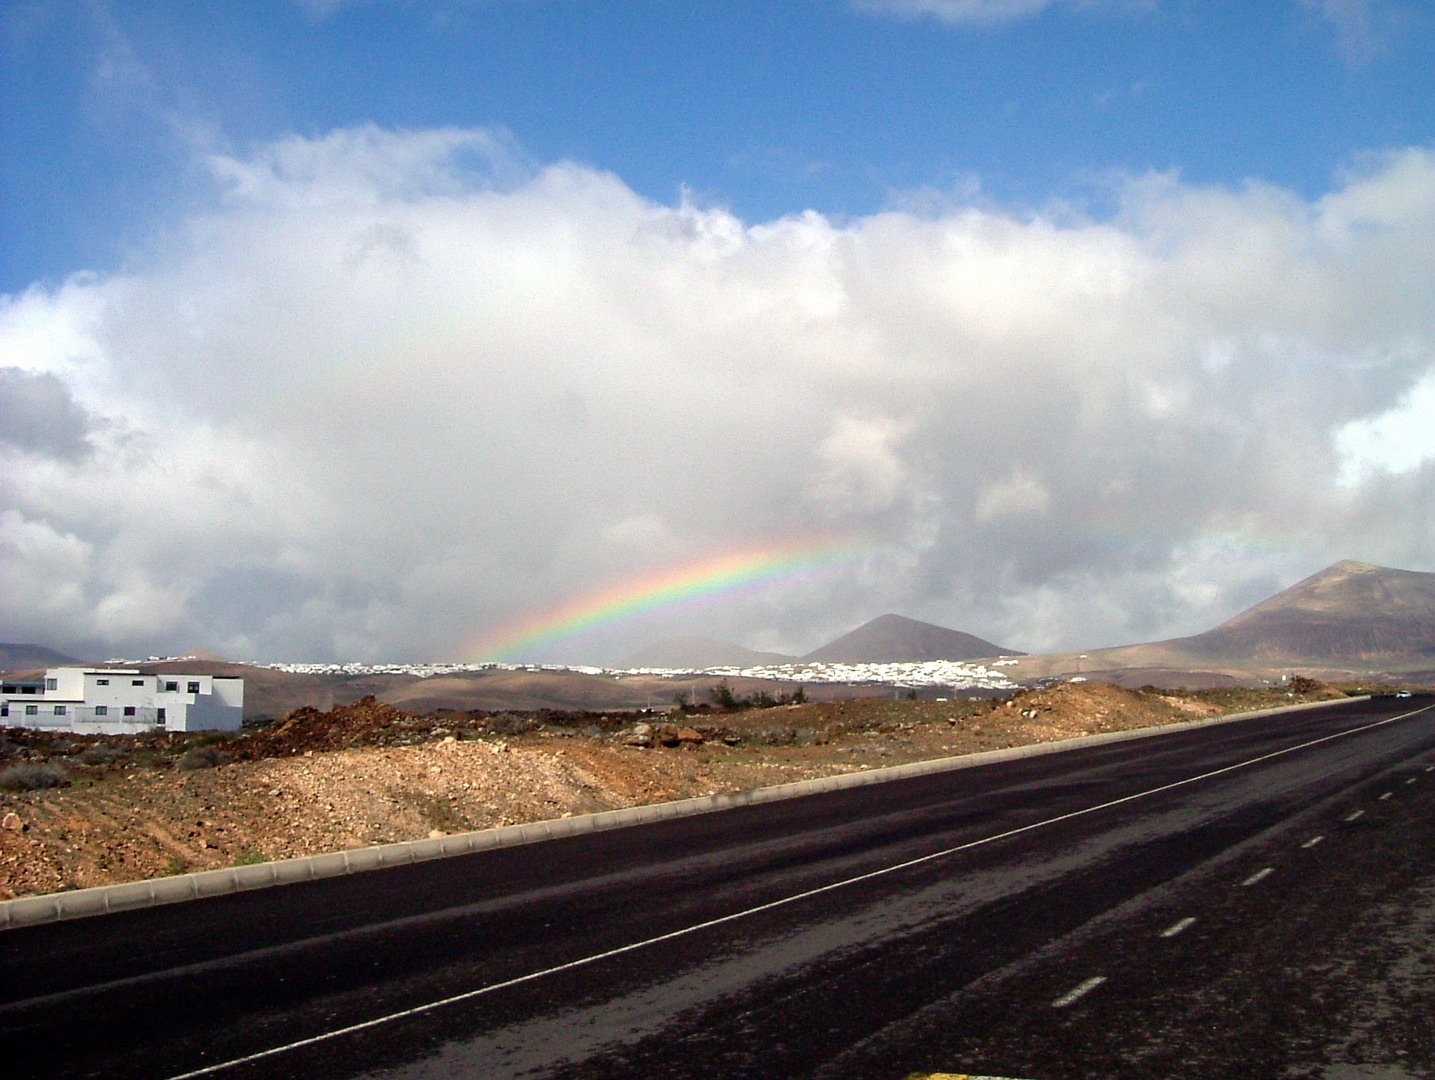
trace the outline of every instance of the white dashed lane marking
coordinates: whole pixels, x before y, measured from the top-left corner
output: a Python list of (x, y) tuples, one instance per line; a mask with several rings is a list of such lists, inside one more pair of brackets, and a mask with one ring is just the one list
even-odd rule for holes
[(1318, 835), (1313, 837), (1302, 844), (1302, 848), (1311, 848), (1321, 843), (1324, 839), (1324, 835)]
[(1386, 792), (1378, 797), (1378, 801), (1384, 801), (1388, 799), (1392, 796), (1393, 792)]
[(1196, 920), (1194, 917), (1187, 917), (1180, 920), (1171, 926), (1160, 932), (1160, 936), (1164, 938), (1170, 938), (1176, 936), (1184, 931), (1194, 924)]
[(1070, 1006), (1106, 981), (1106, 976), (1095, 976), (1086, 980), (1051, 1003), (1053, 1008), (1064, 1008)]
[(1414, 783), (1418, 780), (1418, 776), (1412, 776), (1406, 780), (1405, 784), (1409, 785)]
[[(691, 934), (843, 888), (1062, 822), (1130, 803), (1160, 793), (1171, 791), (1309, 748), (1385, 726), (1426, 710), (1422, 709), (1346, 729), (1182, 779), (1021, 826), (793, 894), (595, 954), (373, 1018), (325, 1031), (319, 1034), (171, 1076), (168, 1080), (191, 1080), (375, 1028), (483, 996)], [(1056, 1005), (1062, 1008), (1106, 980), (1098, 976), (1077, 989)]]
[(1345, 822), (1352, 822), (1363, 816), (1365, 812), (1364, 810), (1356, 810), (1345, 818), (1344, 819)]
[(1256, 884), (1263, 880), (1274, 872), (1273, 868), (1267, 867), (1255, 873), (1241, 883), (1243, 887)]

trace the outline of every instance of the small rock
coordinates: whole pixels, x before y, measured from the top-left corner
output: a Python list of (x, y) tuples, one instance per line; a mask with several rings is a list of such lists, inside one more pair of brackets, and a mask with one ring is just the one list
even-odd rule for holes
[(22, 820), (15, 812), (10, 812), (5, 814), (3, 821), (0, 821), (0, 826), (8, 831), (17, 832), (23, 831), (24, 825)]

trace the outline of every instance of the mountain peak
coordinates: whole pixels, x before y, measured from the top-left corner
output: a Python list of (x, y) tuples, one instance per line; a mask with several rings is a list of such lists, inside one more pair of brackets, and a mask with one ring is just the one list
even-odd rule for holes
[(1235, 616), (1222, 625), (1188, 641), (1209, 654), (1272, 662), (1343, 664), (1428, 663), (1435, 650), (1435, 574), (1382, 567), (1353, 560), (1342, 560)]
[(802, 658), (805, 662), (856, 663), (889, 663), (943, 660), (965, 660), (1005, 655), (1021, 654), (972, 635), (890, 613), (878, 617)]
[(1319, 577), (1324, 575), (1365, 573), (1376, 572), (1387, 569), (1376, 565), (1356, 560), (1346, 559), (1336, 562), (1314, 576)]

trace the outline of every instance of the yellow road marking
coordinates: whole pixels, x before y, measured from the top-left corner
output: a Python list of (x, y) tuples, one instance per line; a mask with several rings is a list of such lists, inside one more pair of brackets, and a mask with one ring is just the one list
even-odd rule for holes
[(958, 1074), (941, 1072), (943, 1073), (912, 1073), (904, 1080), (1016, 1080), (1016, 1078), (1008, 1078), (992, 1076), (981, 1074)]

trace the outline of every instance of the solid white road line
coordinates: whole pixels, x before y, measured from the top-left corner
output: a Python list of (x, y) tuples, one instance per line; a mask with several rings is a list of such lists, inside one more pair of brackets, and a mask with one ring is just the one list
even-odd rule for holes
[(1106, 976), (1095, 976), (1086, 980), (1051, 1003), (1053, 1008), (1066, 1008), (1106, 981)]
[[(1435, 707), (1429, 706), (1334, 733), (1167, 784), (1032, 823), (798, 893), (606, 951), (431, 1002), (176, 1075), (167, 1080), (186, 1080), (209, 1075), (237, 1066), (379, 1026), (631, 952), (859, 883), (877, 878), (1038, 829), (1196, 783), (1344, 737), (1379, 728)], [(1094, 986), (1105, 979), (1096, 978)]]
[(1166, 929), (1160, 932), (1161, 938), (1171, 938), (1176, 936), (1183, 932), (1196, 922), (1195, 917), (1185, 917)]
[(1243, 887), (1253, 885), (1263, 880), (1274, 872), (1273, 868), (1267, 867), (1257, 872), (1241, 883)]

